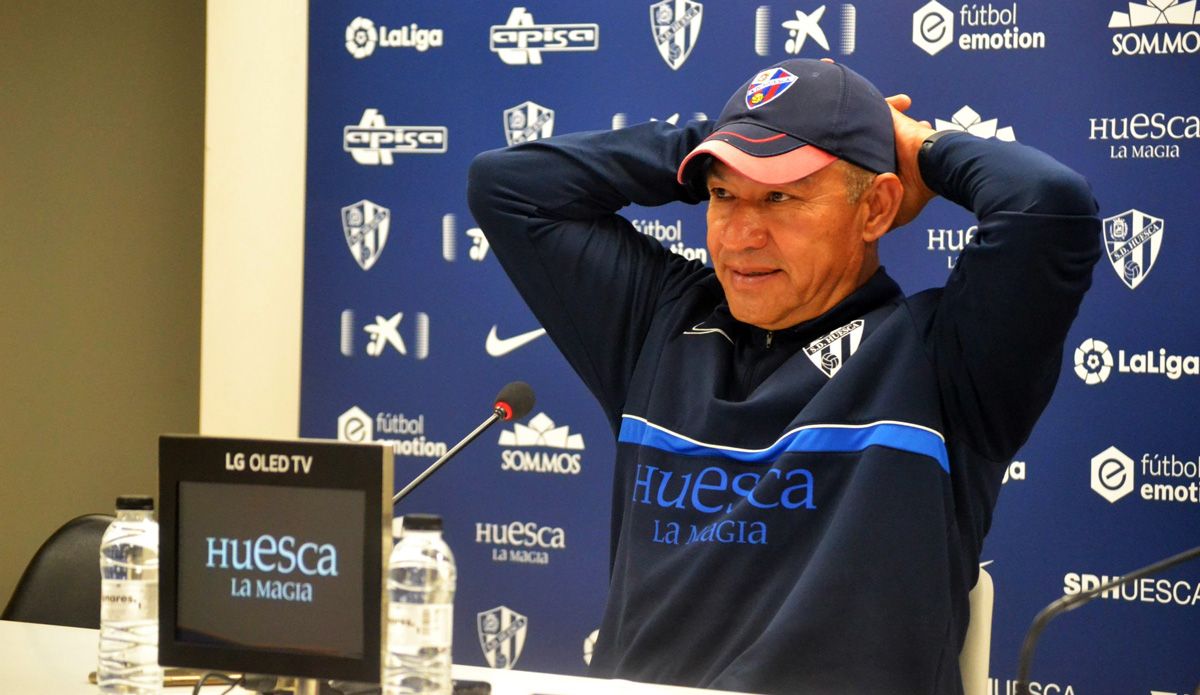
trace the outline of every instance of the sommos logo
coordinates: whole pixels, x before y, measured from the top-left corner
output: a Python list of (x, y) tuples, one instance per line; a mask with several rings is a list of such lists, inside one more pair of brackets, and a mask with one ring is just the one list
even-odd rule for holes
[(1181, 27), (1194, 27), (1200, 24), (1200, 13), (1196, 13), (1196, 0), (1148, 0), (1143, 4), (1127, 2), (1127, 12), (1113, 11), (1107, 24), (1110, 29), (1143, 29), (1143, 31), (1120, 31), (1112, 37), (1112, 55), (1193, 54), (1200, 52), (1200, 31), (1193, 29), (1184, 31)]

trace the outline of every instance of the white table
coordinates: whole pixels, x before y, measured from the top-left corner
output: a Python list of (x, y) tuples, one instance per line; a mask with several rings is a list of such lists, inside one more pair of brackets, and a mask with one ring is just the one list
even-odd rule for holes
[[(87, 681), (88, 672), (95, 671), (98, 631), (94, 630), (8, 621), (0, 622), (0, 692), (11, 694), (96, 695), (97, 689)], [(485, 681), (491, 684), (493, 695), (530, 695), (537, 693), (552, 695), (610, 695), (616, 691), (624, 695), (698, 695), (715, 691), (511, 670), (501, 670), (454, 664), (453, 675), (459, 679)], [(169, 688), (163, 693), (185, 695), (191, 688)], [(220, 693), (224, 686), (203, 689), (205, 693)]]

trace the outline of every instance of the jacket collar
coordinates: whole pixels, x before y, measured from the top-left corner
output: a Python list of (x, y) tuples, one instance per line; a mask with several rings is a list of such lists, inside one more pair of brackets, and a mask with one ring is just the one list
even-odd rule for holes
[(703, 325), (722, 329), (729, 334), (751, 339), (757, 344), (763, 344), (768, 333), (773, 334), (773, 342), (807, 343), (885, 304), (897, 302), (902, 296), (901, 289), (881, 266), (868, 280), (840, 302), (823, 314), (790, 327), (771, 331), (738, 321), (731, 314), (727, 300), (723, 298)]

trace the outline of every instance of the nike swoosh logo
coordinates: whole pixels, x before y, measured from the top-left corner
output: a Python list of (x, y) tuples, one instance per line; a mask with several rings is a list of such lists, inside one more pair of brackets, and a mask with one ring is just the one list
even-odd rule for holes
[(502, 339), (497, 336), (497, 326), (493, 325), (487, 337), (485, 345), (486, 352), (492, 357), (501, 357), (529, 343), (545, 334), (545, 329), (538, 329)]

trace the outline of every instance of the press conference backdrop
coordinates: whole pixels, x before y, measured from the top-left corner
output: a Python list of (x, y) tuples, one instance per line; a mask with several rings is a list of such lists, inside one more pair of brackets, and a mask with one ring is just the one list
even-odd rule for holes
[[(733, 89), (760, 68), (791, 56), (835, 58), (868, 76), (885, 92), (913, 95), (912, 114), (944, 128), (1033, 145), (1087, 175), (1101, 204), (1105, 253), (1068, 341), (1057, 393), (1032, 437), (1009, 467), (983, 559), (995, 580), (997, 601), (992, 654), (993, 693), (1010, 692), (1020, 640), (1033, 615), (1047, 602), (1200, 542), (1200, 437), (1200, 333), (1196, 322), (1200, 149), (1200, 15), (1194, 2), (1104, 0), (971, 2), (738, 2), (726, 1), (469, 3), (311, 0), (301, 432), (306, 436), (393, 442), (398, 486), (422, 470), (486, 415), (492, 395), (504, 382), (520, 377), (535, 386), (539, 401), (526, 423), (496, 428), (402, 503), (398, 512), (441, 512), (459, 565), (454, 658), (462, 663), (582, 673), (606, 589), (612, 436), (599, 410), (516, 294), (468, 211), (464, 194), (467, 166), (477, 152), (573, 131), (610, 129), (654, 119), (676, 122), (715, 117)], [(1200, 682), (1200, 566), (1147, 579), (1060, 619), (1045, 634), (1034, 671), (1035, 693), (1183, 693)], [(917, 221), (888, 235), (882, 247), (885, 266), (909, 293), (942, 284), (976, 228), (968, 212), (938, 199)], [(626, 209), (635, 227), (679, 254), (707, 262), (703, 205)]]

